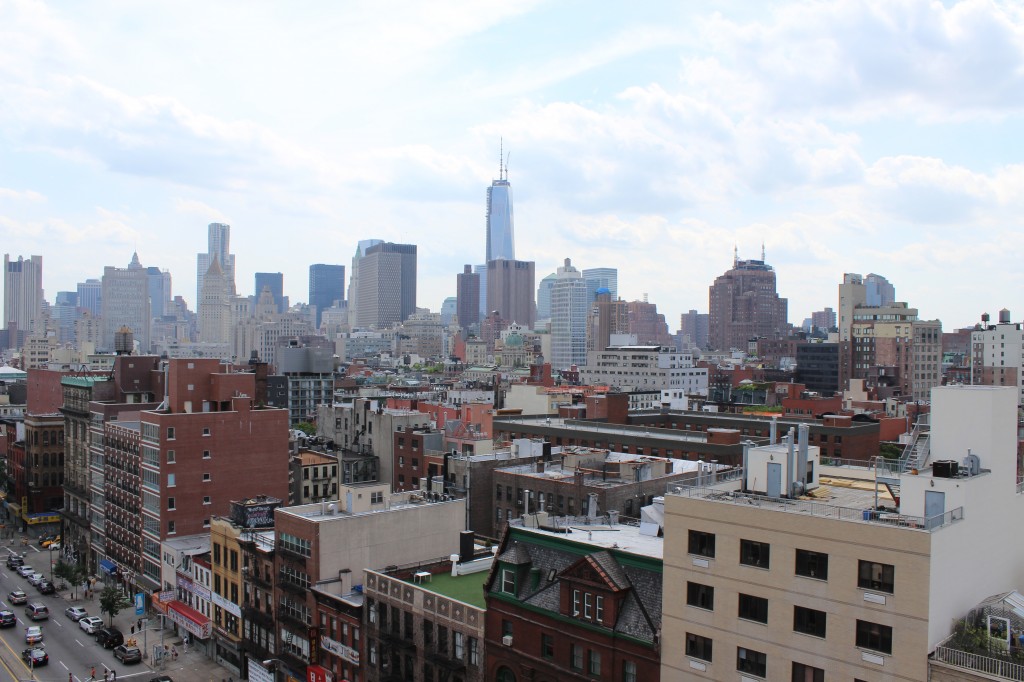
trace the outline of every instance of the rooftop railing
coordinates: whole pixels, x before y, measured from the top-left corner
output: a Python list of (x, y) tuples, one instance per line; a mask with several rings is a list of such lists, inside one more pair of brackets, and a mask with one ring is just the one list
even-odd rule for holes
[(1024, 665), (979, 654), (971, 653), (947, 646), (939, 645), (935, 650), (932, 656), (932, 660), (959, 668), (983, 673), (1007, 680), (1013, 680), (1024, 681)]

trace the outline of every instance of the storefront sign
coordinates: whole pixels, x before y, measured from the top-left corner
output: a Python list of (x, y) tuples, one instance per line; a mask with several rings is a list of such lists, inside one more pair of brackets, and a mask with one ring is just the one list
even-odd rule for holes
[(236, 617), (241, 619), (241, 612), (240, 607), (219, 594), (215, 592), (211, 592), (210, 601)]
[(309, 665), (307, 668), (307, 677), (306, 682), (331, 682), (333, 676), (331, 672), (323, 667), (318, 665)]

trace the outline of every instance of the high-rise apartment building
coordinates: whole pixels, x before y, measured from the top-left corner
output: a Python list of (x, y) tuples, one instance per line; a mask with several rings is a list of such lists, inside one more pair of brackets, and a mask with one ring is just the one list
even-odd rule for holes
[[(42, 283), (42, 256), (35, 255), (26, 260), (20, 255), (16, 261), (11, 259), (9, 254), (4, 255), (4, 329), (20, 332), (23, 336), (27, 336), (33, 332), (35, 323), (41, 320), (44, 299)], [(18, 346), (16, 338), (10, 338), (11, 347)]]
[(733, 268), (717, 278), (709, 290), (709, 345), (716, 350), (746, 349), (749, 340), (761, 336), (771, 338), (784, 331), (788, 323), (788, 300), (778, 296), (776, 288), (776, 275), (774, 269), (766, 263), (762, 254), (762, 260), (740, 260), (735, 256)]
[(583, 365), (586, 361), (586, 337), (588, 305), (587, 300), (587, 285), (580, 272), (571, 263), (570, 259), (566, 258), (563, 265), (557, 269), (556, 276), (551, 292), (551, 364), (553, 369), (561, 370), (567, 369), (572, 365)]
[(323, 264), (312, 264), (309, 268), (308, 303), (316, 308), (315, 326), (319, 328), (322, 318), (323, 311), (344, 300), (345, 272), (345, 265)]
[(535, 320), (534, 292), (535, 288), (535, 262), (498, 259), (488, 262), (487, 273), (488, 282), (487, 287), (489, 313), (498, 312), (501, 318), (511, 323), (517, 323), (529, 329), (533, 327)]
[(102, 281), (101, 302), (103, 333), (101, 345), (103, 350), (111, 351), (115, 349), (115, 335), (123, 326), (131, 330), (143, 353), (148, 353), (150, 348), (151, 313), (149, 291), (149, 278), (147, 270), (141, 264), (137, 253), (133, 253), (132, 259), (127, 268), (105, 267)]
[(839, 306), (837, 323), (841, 341), (850, 341), (850, 330), (854, 317), (854, 309), (860, 307), (886, 307), (895, 304), (895, 290), (885, 277), (871, 272), (866, 278), (856, 273), (845, 273), (843, 281), (839, 286)]
[(811, 319), (811, 324), (813, 328), (827, 330), (835, 328), (837, 324), (837, 316), (835, 311), (829, 307), (821, 311), (812, 312)]
[(355, 308), (355, 326), (384, 328), (399, 324), (415, 312), (416, 299), (417, 251), (416, 245), (381, 242), (367, 248), (364, 256), (358, 258), (358, 283), (355, 292), (350, 290), (351, 307)]
[(266, 287), (268, 288), (273, 296), (276, 307), (276, 312), (280, 314), (286, 311), (287, 307), (283, 292), (283, 273), (256, 272), (254, 276), (254, 294), (257, 299)]
[(218, 223), (210, 223), (208, 227), (208, 249), (206, 253), (197, 254), (197, 294), (196, 301), (200, 300), (202, 290), (203, 280), (214, 258), (219, 259), (221, 268), (228, 282), (230, 295), (235, 295), (236, 291), (235, 268), (235, 255), (230, 253), (230, 225)]
[[(696, 310), (692, 309), (685, 313), (681, 314), (679, 331), (683, 342), (683, 347), (696, 347), (702, 349), (707, 348), (709, 341), (709, 315), (705, 313), (698, 313)], [(685, 343), (688, 339), (689, 344)]]
[(480, 320), (480, 275), (472, 271), (472, 267), (466, 264), (462, 273), (457, 274), (457, 314), (459, 323), (462, 328), (466, 329), (474, 325), (478, 325)]
[(624, 334), (628, 333), (629, 325), (629, 318), (627, 305), (625, 301), (615, 299), (609, 290), (602, 287), (597, 290), (595, 301), (589, 304), (586, 347), (588, 352), (605, 350), (610, 344), (612, 335)]
[(997, 324), (991, 325), (987, 314), (983, 316), (981, 326), (971, 333), (971, 384), (1015, 387), (1017, 391), (1018, 404), (1024, 407), (1024, 324), (1011, 322), (1011, 314), (1008, 309), (1000, 310)]
[(537, 294), (537, 320), (549, 321), (551, 318), (551, 292), (557, 277), (556, 273), (551, 273), (543, 278), (538, 285)]
[(582, 269), (582, 275), (587, 284), (588, 290), (589, 302), (595, 301), (598, 290), (603, 288), (608, 290), (613, 301), (619, 299), (617, 282), (618, 272), (616, 268), (604, 267), (599, 268)]

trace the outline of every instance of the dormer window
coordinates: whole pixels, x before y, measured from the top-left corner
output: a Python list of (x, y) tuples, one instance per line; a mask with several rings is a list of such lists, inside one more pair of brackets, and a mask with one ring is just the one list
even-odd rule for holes
[(501, 588), (503, 593), (514, 595), (516, 594), (516, 574), (514, 569), (502, 569), (502, 579)]

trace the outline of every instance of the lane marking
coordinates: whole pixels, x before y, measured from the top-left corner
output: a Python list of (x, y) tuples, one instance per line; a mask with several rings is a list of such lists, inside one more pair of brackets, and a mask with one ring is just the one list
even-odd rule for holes
[(76, 638), (75, 641), (79, 646), (84, 648), (85, 645)]

